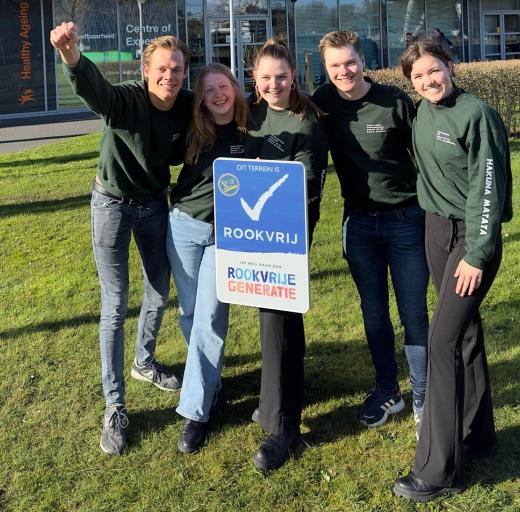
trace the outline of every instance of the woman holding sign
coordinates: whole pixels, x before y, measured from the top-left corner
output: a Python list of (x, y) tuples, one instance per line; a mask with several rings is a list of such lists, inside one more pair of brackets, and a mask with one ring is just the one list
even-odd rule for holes
[(244, 140), (248, 116), (248, 107), (235, 78), (227, 67), (217, 63), (212, 63), (205, 67), (198, 79), (195, 89), (193, 120), (187, 135), (185, 164), (180, 173), (177, 185), (172, 189), (167, 242), (167, 251), (177, 291), (180, 314), (180, 326), (188, 347), (188, 352), (179, 405), (176, 410), (185, 420), (177, 448), (184, 453), (193, 453), (200, 447), (205, 438), (210, 411), (215, 406), (221, 386), (220, 380), (225, 338), (227, 333), (229, 305), (217, 300), (215, 282), (214, 211), (213, 202), (213, 161), (219, 157), (244, 157)]
[[(314, 228), (319, 218), (319, 207), (327, 167), (328, 147), (325, 132), (318, 118), (316, 106), (300, 92), (297, 81), (295, 63), (286, 45), (280, 40), (272, 39), (266, 42), (256, 57), (254, 73), (256, 84), (256, 100), (250, 104), (251, 125), (246, 141), (246, 154), (248, 158), (299, 161), (305, 165), (307, 177), (309, 246)], [(270, 434), (253, 457), (254, 465), (265, 470), (276, 469), (285, 463), (291, 452), (301, 441), (300, 426), (304, 392), (304, 371), (303, 362), (305, 347), (303, 316), (298, 313), (260, 309), (260, 329), (262, 360), (262, 371), (259, 409), (253, 414), (253, 418)]]
[(428, 344), (429, 360), (424, 416), (412, 471), (406, 476), (398, 479), (394, 487), (395, 494), (417, 501), (425, 502), (444, 494), (456, 494), (463, 490), (464, 452), (476, 454), (492, 447), (496, 441), (491, 396), (482, 325), (479, 308), (494, 280), (500, 265), (502, 252), (501, 223), (510, 220), (512, 215), (511, 193), (512, 189), (507, 131), (497, 112), (481, 100), (454, 85), (452, 56), (439, 44), (425, 40), (411, 44), (401, 57), (402, 71), (422, 97), (413, 126), (414, 151), (419, 169), (417, 187), (419, 203), (426, 212), (426, 253), (431, 276), (438, 294), (438, 301), (430, 324)]

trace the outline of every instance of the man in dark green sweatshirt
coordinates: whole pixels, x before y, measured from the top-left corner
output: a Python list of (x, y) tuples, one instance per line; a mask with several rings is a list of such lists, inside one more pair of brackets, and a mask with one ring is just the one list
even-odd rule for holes
[(411, 157), (411, 127), (414, 107), (410, 98), (401, 89), (374, 83), (363, 75), (364, 57), (360, 39), (354, 32), (336, 31), (325, 35), (320, 42), (320, 52), (331, 81), (314, 92), (313, 100), (325, 113), (323, 118), (328, 132), (331, 152), (344, 200), (343, 251), (360, 296), (366, 336), (376, 373), (376, 384), (365, 400), (360, 417), (361, 424), (372, 427), (383, 424), (390, 415), (401, 411), (404, 407), (397, 379), (393, 328), (389, 313), (388, 268), (391, 274), (400, 317), (405, 333), (405, 352), (409, 366), (417, 436), (420, 428), (426, 383), (428, 322), (426, 300), (428, 273), (424, 249), (424, 211), (418, 206), (416, 190), (416, 173)]
[(164, 36), (153, 40), (143, 52), (145, 81), (134, 81), (113, 85), (106, 80), (92, 62), (79, 53), (76, 25), (64, 22), (50, 33), (51, 44), (59, 51), (66, 75), (77, 95), (104, 120), (97, 175), (93, 183), (91, 209), (93, 249), (101, 288), (100, 344), (103, 388), (106, 402), (106, 407), (100, 443), (101, 449), (107, 454), (121, 454), (125, 447), (128, 419), (126, 415), (123, 371), (124, 357), (124, 323), (128, 307), (128, 262), (130, 241), (132, 233), (141, 256), (144, 282), (144, 297), (139, 318), (135, 357), (130, 376), (148, 382), (167, 392), (179, 389), (180, 382), (166, 367), (155, 361), (156, 339), (168, 298), (170, 273), (165, 247), (168, 209), (166, 190), (170, 181), (169, 165), (182, 162), (184, 155), (184, 136), (191, 115), (192, 95), (181, 88), (187, 72), (189, 52), (186, 46), (174, 36)]

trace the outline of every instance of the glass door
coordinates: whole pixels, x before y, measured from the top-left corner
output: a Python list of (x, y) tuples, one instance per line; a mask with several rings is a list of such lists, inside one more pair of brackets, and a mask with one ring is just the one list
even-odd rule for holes
[(498, 11), (483, 13), (482, 26), (481, 51), (484, 60), (503, 60), (516, 58), (520, 58), (520, 16), (517, 12)]
[(505, 59), (509, 59), (520, 58), (520, 13), (503, 13), (504, 23), (504, 55)]
[(268, 29), (270, 25), (267, 18), (254, 19), (242, 18), (238, 20), (239, 29), (237, 32), (240, 37), (239, 50), (237, 53), (238, 66), (237, 67), (237, 75), (243, 91), (248, 94), (254, 91), (254, 82), (253, 73), (255, 56), (268, 38)]
[[(265, 16), (235, 16), (235, 55), (236, 59), (235, 66), (237, 79), (242, 90), (247, 94), (254, 91), (254, 81), (252, 73), (255, 54), (270, 36), (270, 27), (269, 18)], [(208, 23), (210, 48), (208, 55), (208, 62), (219, 62), (231, 68), (230, 35), (230, 25), (229, 18), (210, 18)]]

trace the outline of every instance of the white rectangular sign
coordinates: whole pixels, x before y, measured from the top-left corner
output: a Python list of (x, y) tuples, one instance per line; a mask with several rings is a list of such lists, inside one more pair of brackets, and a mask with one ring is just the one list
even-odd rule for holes
[(306, 173), (303, 164), (298, 162), (218, 158), (214, 163), (215, 228), (217, 295), (220, 301), (286, 311), (305, 312), (310, 307), (307, 213)]

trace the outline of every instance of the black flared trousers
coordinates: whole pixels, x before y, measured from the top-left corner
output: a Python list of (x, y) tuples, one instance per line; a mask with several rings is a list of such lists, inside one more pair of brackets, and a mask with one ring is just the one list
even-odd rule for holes
[(501, 236), (498, 234), (494, 256), (484, 265), (481, 285), (469, 296), (461, 297), (455, 293), (457, 280), (454, 276), (457, 266), (465, 254), (465, 223), (427, 213), (425, 241), (426, 254), (431, 277), (438, 294), (438, 301), (429, 327), (427, 388), (423, 420), (413, 468), (415, 474), (432, 485), (445, 487), (458, 485), (463, 482), (463, 445), (476, 449), (484, 449), (496, 443), (491, 394), (481, 318), (479, 312), (479, 307), (491, 287), (501, 262), (502, 250)]

